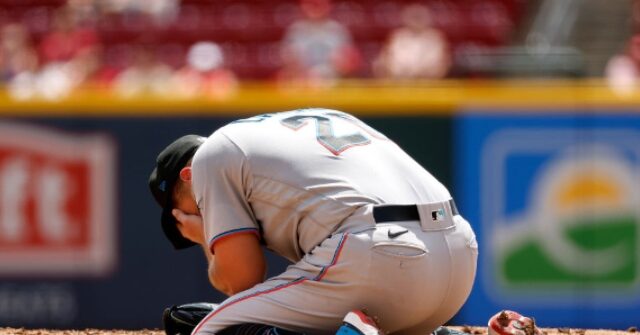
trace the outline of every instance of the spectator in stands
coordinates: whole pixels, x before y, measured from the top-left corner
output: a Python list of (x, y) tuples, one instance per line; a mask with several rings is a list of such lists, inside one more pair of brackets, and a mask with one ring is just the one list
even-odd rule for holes
[(282, 52), (285, 64), (279, 77), (284, 80), (294, 80), (298, 79), (323, 82), (352, 74), (360, 67), (361, 57), (359, 52), (354, 45), (349, 31), (341, 24), (330, 18), (332, 4), (330, 0), (300, 0), (300, 7), (305, 18), (294, 22), (287, 30), (282, 45)]
[(113, 73), (109, 73), (102, 63), (101, 53), (101, 49), (97, 47), (94, 47), (85, 49), (68, 62), (53, 62), (45, 64), (37, 71), (21, 73), (14, 78), (9, 87), (9, 91), (12, 97), (21, 100), (37, 97), (52, 100), (56, 100), (64, 98), (81, 86), (89, 82), (98, 84), (104, 82), (109, 78), (113, 78)]
[(111, 66), (104, 64), (103, 59), (103, 48), (100, 44), (92, 48), (87, 49), (83, 52), (78, 54), (69, 64), (70, 73), (76, 86), (86, 84), (90, 84), (96, 87), (107, 89), (115, 78), (118, 73), (117, 69)]
[(25, 27), (20, 24), (8, 24), (1, 29), (0, 38), (0, 82), (8, 82), (16, 76), (22, 73), (33, 73), (37, 70), (38, 64), (38, 57)]
[(605, 69), (605, 76), (610, 87), (615, 91), (622, 94), (630, 93), (638, 87), (640, 76), (640, 34), (635, 34), (630, 40), (627, 45), (625, 53), (615, 55), (609, 60)]
[(158, 96), (163, 96), (171, 92), (172, 88), (170, 84), (173, 75), (172, 70), (169, 66), (159, 61), (151, 48), (145, 45), (140, 45), (135, 49), (133, 63), (115, 78), (114, 87), (119, 94), (125, 97), (131, 97), (142, 94), (150, 94)]
[(236, 90), (238, 81), (234, 73), (228, 69), (224, 67), (224, 58), (222, 50), (216, 43), (210, 42), (198, 42), (191, 46), (187, 55), (186, 65), (174, 73), (175, 94), (184, 97), (191, 97), (199, 95), (221, 99), (228, 97)]
[(428, 7), (417, 3), (406, 6), (402, 11), (401, 17), (403, 25), (392, 32), (388, 41), (373, 65), (373, 71), (376, 76), (397, 79), (438, 79), (446, 76), (451, 66), (451, 57), (448, 42), (442, 32), (433, 27), (431, 13)]
[(53, 14), (52, 25), (52, 30), (43, 37), (39, 46), (40, 56), (42, 64), (38, 70), (16, 76), (9, 86), (9, 92), (15, 99), (27, 99), (37, 97), (53, 100), (64, 98), (74, 90), (89, 80), (92, 80), (101, 69), (100, 44), (96, 33), (92, 28), (80, 26), (78, 19), (82, 17), (76, 15), (75, 8), (68, 5), (56, 9)]
[(84, 27), (94, 27), (99, 21), (102, 14), (102, 0), (67, 0), (67, 6), (71, 12), (75, 21), (77, 25)]
[(57, 62), (66, 62), (70, 61), (79, 54), (83, 53), (99, 44), (98, 37), (95, 31), (91, 28), (79, 26), (73, 11), (71, 7), (65, 6), (56, 10), (53, 15), (52, 31), (45, 35), (40, 44), (40, 52), (42, 63)]
[(101, 6), (106, 12), (123, 13), (139, 13), (150, 16), (157, 25), (163, 26), (173, 22), (180, 8), (180, 0), (101, 0)]

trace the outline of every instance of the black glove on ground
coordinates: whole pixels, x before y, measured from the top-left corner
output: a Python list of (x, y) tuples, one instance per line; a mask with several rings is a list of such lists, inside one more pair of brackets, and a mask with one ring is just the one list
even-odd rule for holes
[(175, 305), (165, 309), (163, 313), (163, 325), (166, 335), (189, 335), (202, 319), (214, 310), (219, 305), (210, 303), (190, 303), (177, 306)]

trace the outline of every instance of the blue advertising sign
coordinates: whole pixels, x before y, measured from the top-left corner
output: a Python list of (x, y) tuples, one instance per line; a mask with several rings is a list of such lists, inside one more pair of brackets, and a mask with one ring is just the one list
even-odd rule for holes
[(640, 144), (640, 116), (607, 112), (585, 114), (514, 112), (486, 113), (475, 111), (458, 117), (455, 125), (456, 145), (456, 198), (462, 213), (475, 227), (480, 248), (480, 253), (475, 288), (456, 322), (475, 325), (485, 324), (490, 316), (502, 309), (510, 309), (535, 318), (542, 327), (568, 327), (625, 329), (640, 323)]

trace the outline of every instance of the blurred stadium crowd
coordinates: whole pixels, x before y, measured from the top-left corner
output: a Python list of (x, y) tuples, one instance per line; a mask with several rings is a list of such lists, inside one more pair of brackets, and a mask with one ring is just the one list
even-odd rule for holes
[[(125, 97), (144, 94), (185, 96), (204, 95), (222, 99), (232, 93), (240, 81), (262, 80), (298, 87), (327, 87), (342, 78), (379, 78), (398, 80), (480, 77), (490, 72), (482, 71), (483, 56), (512, 42), (514, 35), (527, 19), (527, 9), (534, 0), (387, 0), (381, 1), (359, 0), (92, 0), (0, 0), (0, 84), (5, 84), (12, 98), (24, 100), (36, 97), (51, 99), (62, 98), (78, 87), (95, 87), (111, 89)], [(637, 73), (640, 62), (640, 41), (630, 44), (628, 51), (618, 56), (605, 72), (618, 82), (625, 83), (631, 73)], [(469, 53), (478, 56), (469, 61)]]
[(330, 85), (336, 78), (440, 78), (456, 75), (453, 54), (470, 47), (490, 47), (504, 44), (521, 16), (522, 0), (470, 1), (442, 0), (435, 1), (299, 0), (262, 1), (257, 0), (0, 0), (0, 80), (7, 84), (13, 97), (24, 100), (37, 95), (53, 99), (62, 97), (76, 87), (87, 84), (111, 88), (126, 96), (143, 92), (155, 94), (175, 93), (188, 96), (201, 93), (223, 97), (233, 90), (239, 80), (273, 80), (284, 84), (318, 86)]

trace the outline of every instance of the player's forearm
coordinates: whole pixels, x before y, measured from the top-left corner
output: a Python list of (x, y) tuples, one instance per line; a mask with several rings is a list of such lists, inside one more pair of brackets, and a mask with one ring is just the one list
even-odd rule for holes
[(206, 243), (202, 243), (201, 246), (206, 257), (208, 266), (207, 272), (208, 278), (212, 286), (216, 289), (224, 293), (227, 293), (223, 289), (222, 285), (215, 280), (215, 256), (214, 256)]
[(215, 270), (215, 264), (212, 262), (209, 263), (208, 274), (209, 280), (213, 287), (219, 291), (229, 296), (237, 293), (232, 290), (230, 285), (222, 280), (221, 280), (220, 276), (215, 276), (218, 274)]
[(206, 244), (202, 244), (203, 250), (208, 262), (208, 277), (209, 281), (214, 288), (223, 293), (229, 296), (233, 294), (229, 288), (216, 276), (215, 265), (215, 256), (211, 252), (209, 248)]

